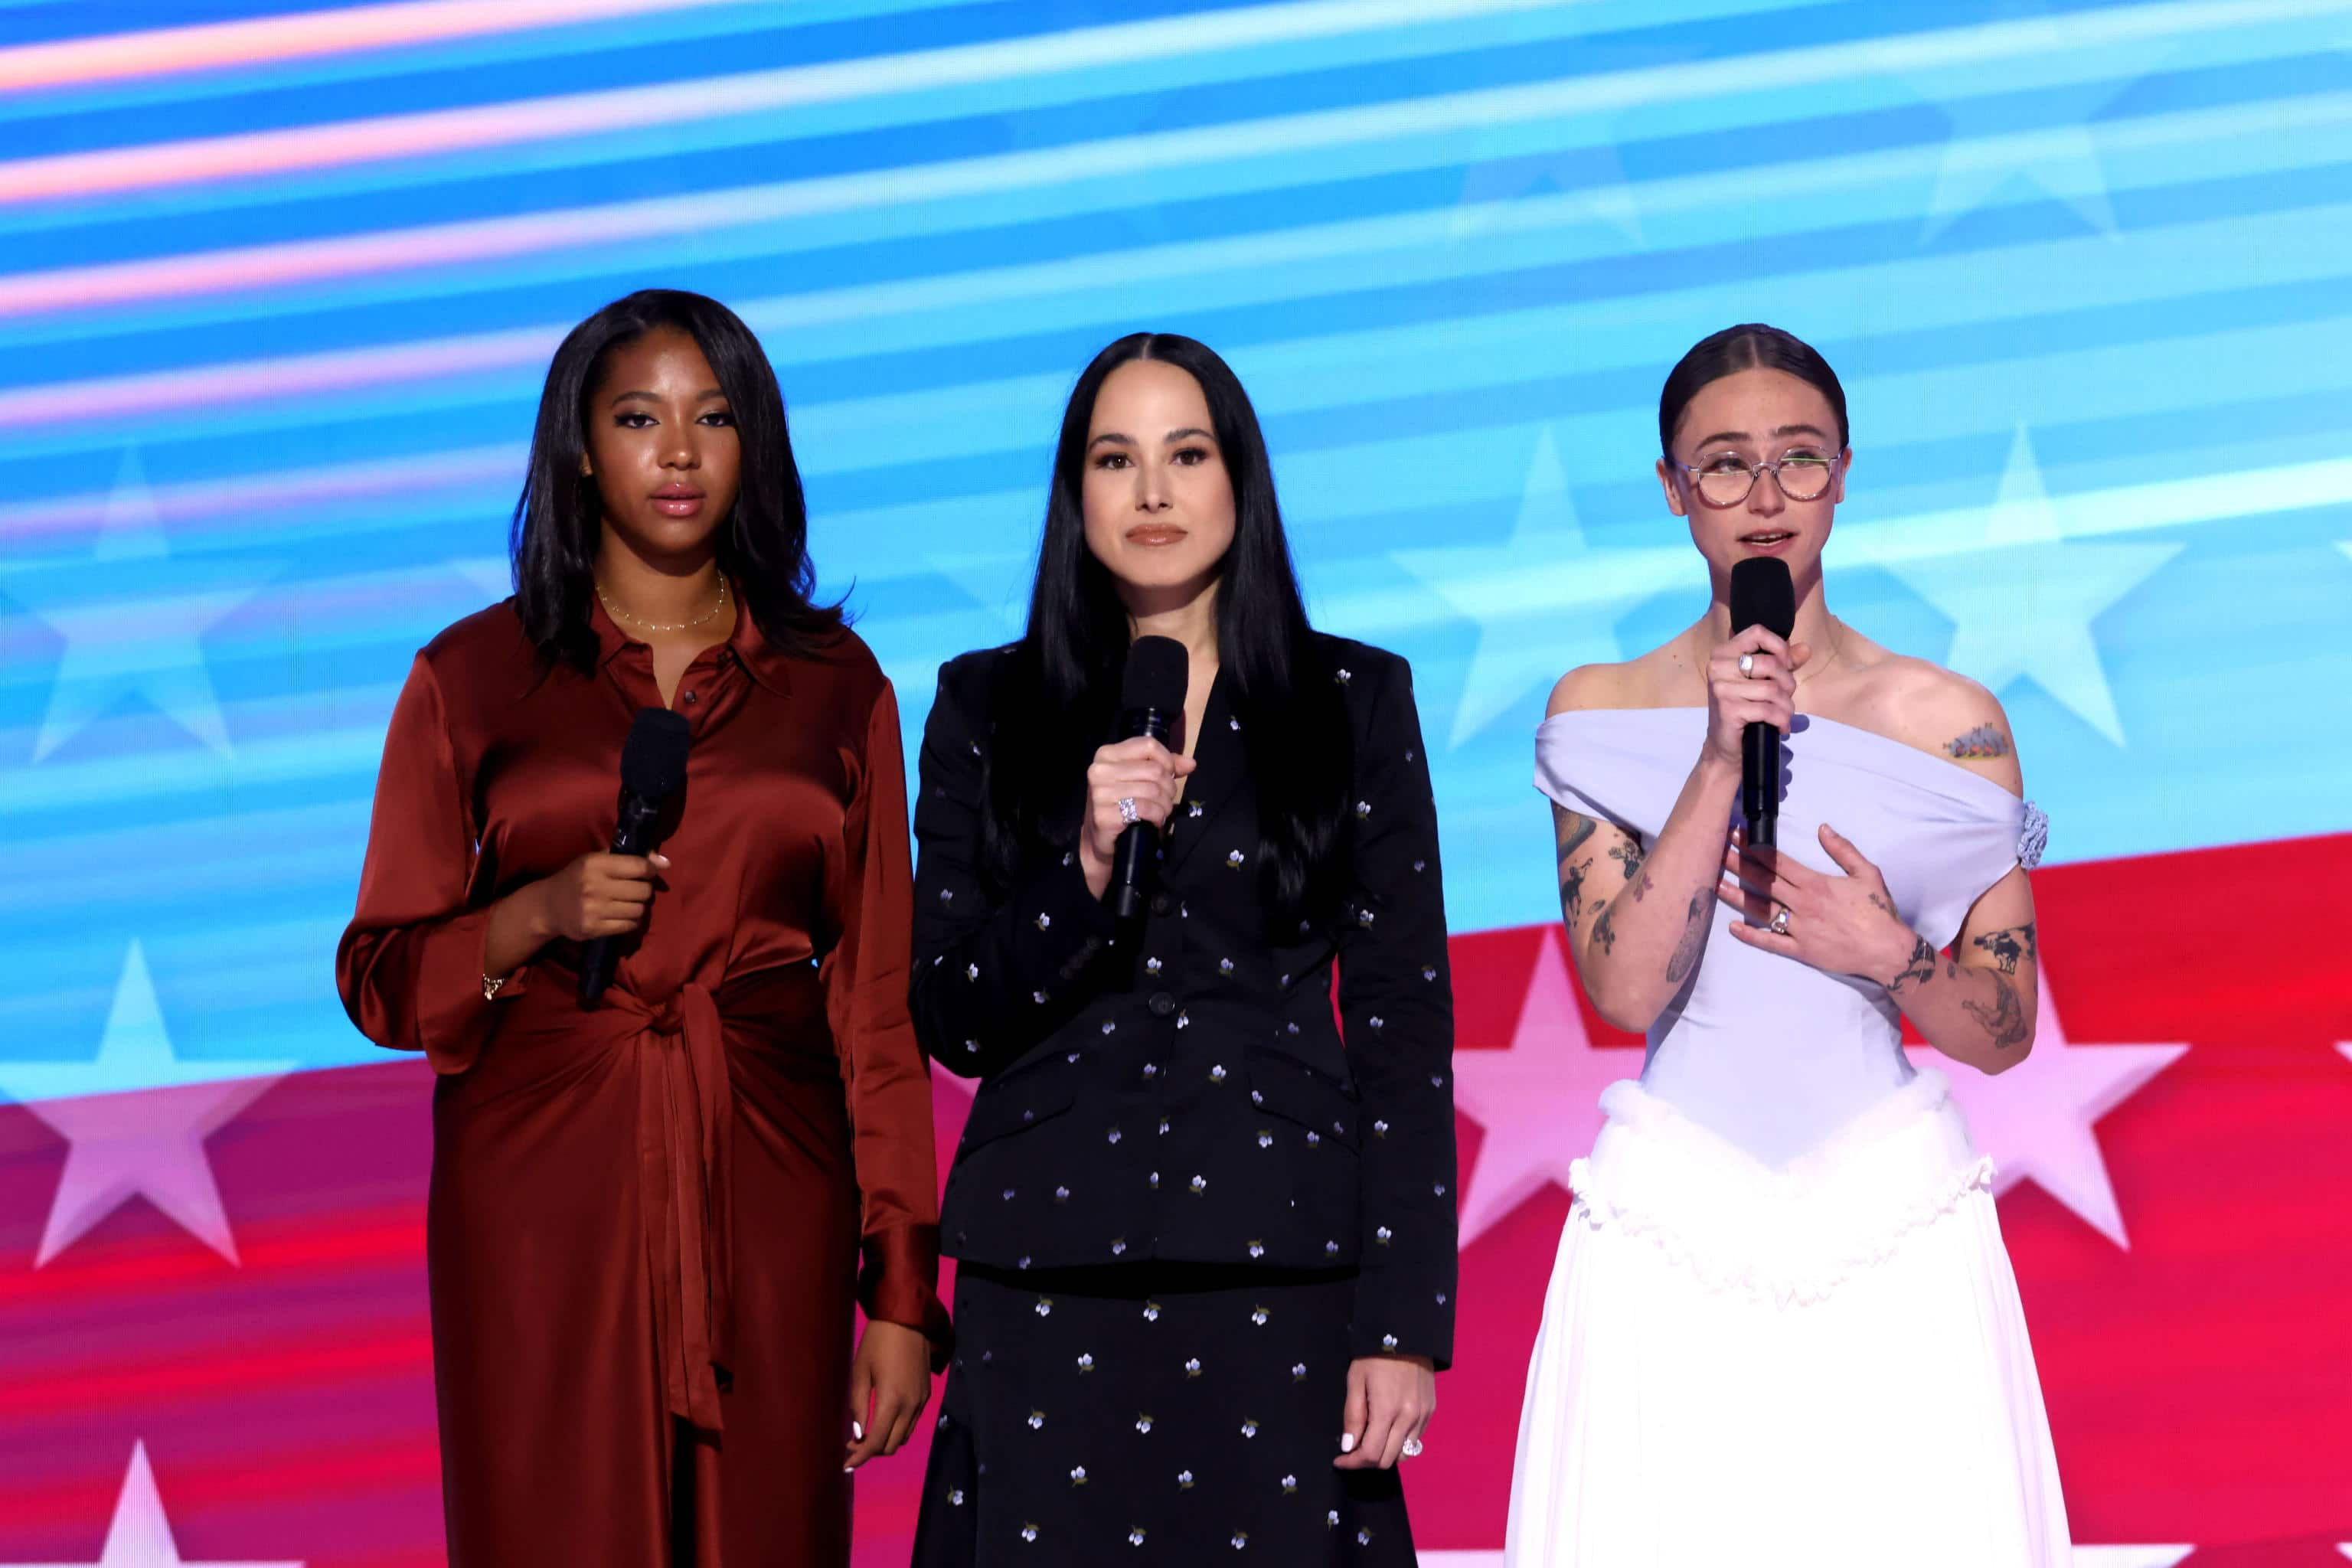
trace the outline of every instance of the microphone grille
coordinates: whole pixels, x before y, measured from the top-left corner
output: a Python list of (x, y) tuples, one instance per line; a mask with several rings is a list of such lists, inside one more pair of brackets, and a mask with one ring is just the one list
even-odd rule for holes
[(1734, 633), (1759, 625), (1785, 640), (1793, 631), (1795, 606), (1792, 580), (1785, 561), (1768, 556), (1744, 558), (1734, 564), (1730, 576), (1728, 606)]
[(623, 786), (642, 799), (650, 801), (667, 798), (683, 781), (692, 733), (685, 716), (666, 708), (646, 707), (638, 710), (625, 742), (620, 764)]
[(1147, 636), (1136, 638), (1129, 647), (1123, 674), (1121, 701), (1122, 710), (1152, 709), (1172, 712), (1183, 708), (1189, 681), (1189, 656), (1181, 642), (1167, 637)]

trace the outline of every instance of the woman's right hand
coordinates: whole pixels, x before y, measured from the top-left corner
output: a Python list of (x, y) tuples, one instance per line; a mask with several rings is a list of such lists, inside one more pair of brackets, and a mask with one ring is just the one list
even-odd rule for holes
[(1123, 799), (1131, 799), (1137, 819), (1164, 828), (1178, 799), (1178, 783), (1195, 770), (1195, 759), (1170, 752), (1157, 740), (1144, 737), (1104, 746), (1097, 751), (1087, 771), (1088, 805), (1080, 840), (1080, 864), (1090, 891), (1099, 899), (1108, 886), (1116, 842), (1128, 825), (1118, 805)]
[[(1761, 626), (1752, 626), (1715, 647), (1706, 668), (1708, 710), (1706, 755), (1737, 772), (1742, 764), (1742, 735), (1747, 723), (1769, 722), (1786, 734), (1793, 725), (1794, 671), (1810, 658), (1809, 644), (1790, 644)], [(1743, 675), (1738, 666), (1742, 655), (1751, 656), (1750, 674)]]
[(563, 938), (578, 942), (627, 934), (642, 924), (654, 892), (654, 876), (670, 866), (668, 858), (658, 854), (646, 857), (592, 852), (535, 885), (541, 927), (548, 939)]

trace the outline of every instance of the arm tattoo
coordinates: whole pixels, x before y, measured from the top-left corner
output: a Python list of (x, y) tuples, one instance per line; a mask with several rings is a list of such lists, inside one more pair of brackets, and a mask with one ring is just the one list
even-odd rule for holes
[(1613, 910), (1604, 901), (1598, 906), (1600, 912), (1593, 929), (1593, 935), (1601, 943), (1604, 954), (1612, 952), (1615, 935), (1613, 925)]
[(1704, 894), (1694, 894), (1688, 907), (1685, 929), (1666, 968), (1666, 977), (1671, 982), (1678, 984), (1685, 978), (1695, 965), (1705, 942), (1706, 931), (1704, 917), (1707, 904)]
[(2001, 973), (2014, 975), (2021, 960), (2030, 961), (2037, 957), (2035, 924), (2029, 923), (2020, 927), (2003, 929), (1980, 935), (1973, 939), (1972, 945), (1986, 951), (1993, 956)]
[(1935, 971), (1936, 951), (1924, 938), (1915, 938), (1915, 946), (1907, 964), (1887, 983), (1886, 989), (1890, 995), (1897, 994), (1906, 984), (1931, 979)]
[(1559, 889), (1560, 901), (1564, 918), (1571, 928), (1581, 914), (1585, 877), (1596, 861), (1590, 857), (1571, 867), (1565, 867), (1561, 874)]
[(1557, 857), (1558, 863), (1564, 865), (1569, 858), (1598, 829), (1594, 819), (1577, 813), (1563, 811)]
[(1945, 743), (1943, 750), (1955, 760), (1992, 760), (2010, 756), (2013, 749), (2009, 737), (1997, 726), (1989, 723), (1980, 725)]
[(1654, 889), (1654, 883), (1645, 870), (1641, 876), (1639, 881), (1633, 887), (1633, 895), (1635, 901), (1639, 902), (1644, 900), (1647, 892)]
[(1623, 865), (1625, 879), (1629, 883), (1634, 881), (1644, 862), (1645, 853), (1637, 838), (1629, 838), (1626, 842), (1612, 847), (1609, 852), (1612, 858), (1618, 860)]
[(1985, 1029), (1996, 1047), (2006, 1049), (2023, 1044), (2028, 1037), (2027, 1024), (2016, 987), (2003, 973), (1990, 973), (1996, 992), (1990, 1005), (1968, 999), (1962, 1005)]

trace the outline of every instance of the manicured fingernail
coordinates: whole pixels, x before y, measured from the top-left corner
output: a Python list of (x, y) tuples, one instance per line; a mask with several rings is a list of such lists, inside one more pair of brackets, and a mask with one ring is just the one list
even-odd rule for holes
[(1351, 1453), (1356, 1446), (1357, 1439), (1353, 1434), (1343, 1434), (1339, 1441), (1340, 1449), (1343, 1454)]
[(854, 1439), (862, 1441), (865, 1432), (862, 1423), (853, 1420), (852, 1430)]

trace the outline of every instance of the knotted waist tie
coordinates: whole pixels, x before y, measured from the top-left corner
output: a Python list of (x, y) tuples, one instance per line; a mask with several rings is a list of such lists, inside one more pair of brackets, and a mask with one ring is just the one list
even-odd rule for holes
[(597, 1022), (616, 1045), (625, 1029), (636, 1035), (638, 1205), (650, 1285), (656, 1342), (667, 1411), (698, 1428), (715, 1433), (723, 1427), (719, 1398), (731, 1362), (731, 1162), (734, 1113), (727, 1044), (728, 1026), (832, 1060), (821, 986), (814, 967), (796, 963), (729, 980), (718, 993), (691, 981), (667, 996), (649, 999), (617, 986), (605, 992), (598, 1010), (574, 1016)]

